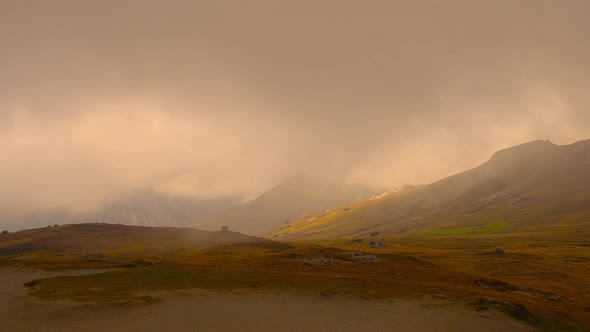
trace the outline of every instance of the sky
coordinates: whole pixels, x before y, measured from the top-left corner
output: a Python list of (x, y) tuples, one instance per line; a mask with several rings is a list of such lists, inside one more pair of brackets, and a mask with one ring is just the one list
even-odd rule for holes
[(590, 2), (585, 0), (550, 1), (542, 0), (349, 1), (345, 0), (272, 0), (158, 1), (0, 0), (0, 214), (59, 206), (78, 211), (98, 207), (106, 197), (137, 188), (153, 188), (161, 192), (205, 199), (228, 197), (253, 198), (292, 174), (327, 175), (381, 189), (412, 183), (428, 183), (484, 163), (496, 150), (538, 139), (548, 139), (561, 145), (590, 138)]

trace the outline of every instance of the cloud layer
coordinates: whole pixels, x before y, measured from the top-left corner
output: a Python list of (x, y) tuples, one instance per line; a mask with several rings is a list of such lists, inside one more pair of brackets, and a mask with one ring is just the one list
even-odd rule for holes
[(406, 183), (429, 182), (479, 164), (500, 148), (536, 139), (548, 139), (564, 145), (590, 136), (590, 46), (588, 40), (590, 5), (588, 1), (341, 1), (86, 1), (7, 1), (0, 4), (0, 210), (23, 210), (59, 206), (80, 210), (95, 207), (108, 195), (139, 187), (154, 187), (161, 191), (204, 198), (256, 195), (290, 174), (304, 172), (327, 174), (381, 188)]

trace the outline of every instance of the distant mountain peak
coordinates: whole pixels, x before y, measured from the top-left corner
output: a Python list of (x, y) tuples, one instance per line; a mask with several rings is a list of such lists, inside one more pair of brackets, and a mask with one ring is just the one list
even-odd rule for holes
[(549, 151), (559, 146), (548, 140), (537, 140), (522, 144), (500, 150), (493, 154), (490, 160), (499, 160), (520, 158)]

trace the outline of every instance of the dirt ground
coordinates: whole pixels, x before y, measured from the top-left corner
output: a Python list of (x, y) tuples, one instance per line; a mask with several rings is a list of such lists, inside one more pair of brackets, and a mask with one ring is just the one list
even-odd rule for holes
[(92, 273), (96, 271), (50, 272), (6, 267), (0, 269), (0, 331), (166, 331), (363, 331), (376, 329), (386, 331), (531, 331), (528, 327), (494, 312), (478, 312), (460, 305), (436, 300), (413, 301), (405, 300), (370, 300), (350, 296), (320, 296), (272, 293), (192, 293), (164, 294), (165, 301), (151, 305), (103, 305), (68, 303), (46, 303), (30, 300), (22, 295), (27, 291), (21, 286), (25, 281), (55, 275)]

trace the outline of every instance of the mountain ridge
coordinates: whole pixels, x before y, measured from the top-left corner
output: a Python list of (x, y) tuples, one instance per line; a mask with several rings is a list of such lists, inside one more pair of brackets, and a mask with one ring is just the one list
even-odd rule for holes
[(559, 225), (548, 226), (553, 218), (572, 218), (578, 223), (590, 216), (590, 139), (567, 145), (560, 145), (538, 140), (498, 151), (485, 163), (475, 168), (453, 175), (430, 184), (412, 188), (395, 195), (388, 195), (378, 200), (361, 202), (335, 211), (300, 218), (292, 222), (289, 228), (277, 229), (268, 234), (273, 239), (300, 239), (328, 237), (363, 237), (372, 232), (387, 235), (416, 234), (457, 229), (473, 228), (473, 232), (496, 234), (505, 231), (532, 231), (531, 223), (537, 222), (540, 228), (547, 227), (559, 230)]

